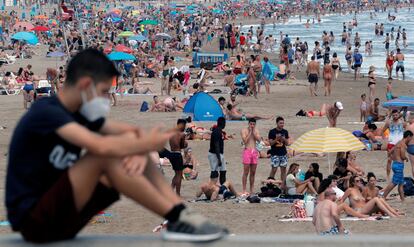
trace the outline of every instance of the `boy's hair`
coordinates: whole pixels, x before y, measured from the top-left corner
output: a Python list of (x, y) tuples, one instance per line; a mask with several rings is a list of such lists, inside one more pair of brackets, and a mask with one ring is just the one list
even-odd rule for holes
[(223, 101), (225, 101), (225, 98), (221, 96), (221, 97), (218, 98), (218, 102)]
[(284, 118), (279, 116), (279, 117), (276, 118), (276, 123), (278, 123), (280, 121), (284, 121)]
[(177, 121), (177, 125), (182, 124), (186, 125), (187, 122), (186, 119), (178, 119)]
[(73, 57), (68, 64), (66, 74), (67, 74), (65, 84), (69, 86), (74, 86), (80, 78), (85, 77), (91, 77), (95, 83), (99, 83), (120, 75), (114, 64), (101, 52), (95, 49), (87, 49), (80, 52)]
[(255, 123), (256, 123), (256, 119), (254, 118), (250, 118), (248, 121), (248, 123), (252, 123), (250, 122)]

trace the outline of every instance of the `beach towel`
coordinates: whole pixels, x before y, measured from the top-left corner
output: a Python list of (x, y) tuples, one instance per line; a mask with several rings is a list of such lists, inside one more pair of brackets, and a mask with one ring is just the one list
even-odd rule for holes
[(288, 199), (276, 197), (263, 197), (262, 199), (261, 197), (261, 202), (264, 203), (286, 203), (290, 204), (294, 202), (297, 199)]
[[(388, 216), (373, 216), (371, 217), (365, 218), (349, 217), (345, 217), (341, 218), (341, 221), (372, 221), (387, 220), (391, 218)], [(280, 222), (312, 222), (313, 218), (311, 217), (306, 217), (304, 218), (295, 218), (279, 219)]]

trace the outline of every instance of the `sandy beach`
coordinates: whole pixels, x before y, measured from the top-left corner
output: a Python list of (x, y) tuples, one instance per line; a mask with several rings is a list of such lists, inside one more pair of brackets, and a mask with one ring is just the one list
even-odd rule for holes
[[(296, 81), (286, 82), (276, 82), (271, 87), (271, 95), (260, 94), (258, 101), (252, 97), (239, 96), (242, 101), (241, 108), (244, 112), (285, 117), (285, 127), (293, 138), (297, 138), (307, 131), (317, 128), (326, 127), (328, 123), (325, 117), (308, 119), (295, 117), (296, 112), (300, 109), (318, 109), (322, 103), (332, 103), (340, 99), (344, 105), (344, 109), (338, 120), (338, 127), (351, 131), (363, 128), (361, 124), (347, 124), (359, 121), (359, 98), (360, 94), (367, 91), (367, 77), (355, 81), (347, 74), (341, 74), (338, 81), (334, 82), (332, 96), (309, 97), (307, 83), (304, 79), (304, 72), (298, 72)], [(233, 234), (254, 233), (313, 233), (314, 229), (311, 222), (287, 223), (277, 221), (281, 216), (289, 214), (291, 205), (275, 203), (267, 204), (237, 204), (230, 200), (223, 202), (200, 202), (187, 204), (192, 208), (206, 215), (215, 222), (226, 225)], [(101, 223), (91, 224), (83, 230), (84, 233), (107, 234), (130, 234), (151, 233), (152, 229), (163, 221), (126, 198), (122, 199), (106, 211), (114, 215), (109, 218), (110, 223)], [(112, 108), (110, 117), (147, 128), (159, 123), (163, 123), (168, 127), (174, 127), (177, 118), (181, 116), (182, 112), (158, 113), (142, 113), (138, 111), (142, 100), (151, 101), (152, 96), (127, 96), (120, 99), (120, 105)], [(377, 234), (394, 232), (396, 228), (400, 234), (411, 234), (414, 226), (414, 214), (411, 209), (414, 202), (414, 198), (408, 198), (403, 204), (395, 197), (389, 201), (391, 205), (405, 212), (407, 216), (396, 219), (367, 222), (345, 222), (345, 226), (354, 234), (363, 233), (370, 233)], [(7, 128), (0, 131), (0, 148), (1, 152), (0, 169), (0, 200), (4, 202), (4, 187), (6, 170), (8, 146), (15, 125), (24, 112), (22, 105), (22, 96), (0, 96), (0, 110), (2, 117), (0, 125)], [(227, 133), (237, 133), (236, 139), (225, 141), (225, 156), (228, 163), (228, 177), (235, 185), (237, 190), (241, 190), (241, 176), (242, 172), (241, 157), (242, 148), (241, 143), (240, 130), (248, 124), (244, 122), (229, 122), (226, 127)], [(182, 195), (185, 200), (193, 200), (199, 184), (208, 180), (209, 170), (207, 155), (209, 141), (189, 141), (189, 145), (200, 162), (200, 173), (198, 179), (194, 181), (183, 181), (182, 190)], [(368, 171), (373, 171), (380, 180), (385, 178), (386, 153), (382, 151), (362, 151), (357, 153), (357, 161)], [(312, 162), (319, 162), (322, 174), (328, 174), (328, 166), (327, 157), (316, 158), (309, 156), (301, 156), (290, 159), (289, 163), (296, 162), (301, 165), (302, 170), (306, 170), (308, 165)], [(263, 179), (267, 178), (270, 168), (268, 159), (260, 159), (256, 176), (256, 190), (260, 189), (258, 182)], [(394, 86), (394, 95), (412, 95), (412, 82), (404, 81), (395, 81)], [(34, 66), (34, 73), (41, 73), (46, 63), (52, 66), (55, 62), (49, 59), (37, 57), (31, 60), (24, 60), (24, 64), (30, 63)], [(259, 120), (257, 126), (261, 135), (266, 137), (269, 130), (275, 126), (274, 120)], [(380, 79), (377, 84), (377, 94), (381, 99), (385, 99), (385, 80)], [(167, 181), (171, 179), (173, 172), (170, 167), (164, 167)], [(6, 219), (4, 204), (0, 205), (0, 219)], [(6, 227), (0, 227), (0, 233), (10, 233), (10, 229)], [(159, 80), (155, 79), (153, 87), (159, 91)], [(201, 122), (199, 126), (210, 127), (213, 123)], [(214, 78), (219, 86), (222, 82), (222, 76)], [(405, 174), (411, 173), (410, 165), (406, 165)], [(12, 66), (19, 66), (23, 64), (19, 62)], [(331, 161), (335, 158), (331, 153)], [(323, 91), (319, 89), (319, 96)], [(378, 185), (385, 186), (385, 182)], [(181, 92), (173, 93), (182, 95)]]

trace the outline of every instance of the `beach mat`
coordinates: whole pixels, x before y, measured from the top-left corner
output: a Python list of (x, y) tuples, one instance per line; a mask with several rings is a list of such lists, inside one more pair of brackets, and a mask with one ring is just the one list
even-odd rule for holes
[[(381, 217), (376, 216), (372, 216), (372, 217), (365, 218), (349, 217), (345, 217), (341, 218), (341, 221), (372, 221), (387, 220), (391, 218), (388, 216), (379, 216)], [(280, 222), (312, 222), (313, 217), (308, 217), (304, 218), (295, 218), (279, 219)]]

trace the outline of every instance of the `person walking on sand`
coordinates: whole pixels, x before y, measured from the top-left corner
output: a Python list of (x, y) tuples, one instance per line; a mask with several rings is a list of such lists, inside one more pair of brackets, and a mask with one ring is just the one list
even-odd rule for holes
[(369, 95), (369, 102), (373, 102), (375, 95), (376, 81), (375, 72), (375, 68), (372, 64), (369, 68), (368, 77), (369, 83), (368, 81)]
[(331, 87), (333, 75), (333, 71), (332, 66), (330, 63), (326, 63), (323, 68), (324, 87), (325, 89), (325, 96), (330, 96), (331, 94)]
[(317, 96), (316, 92), (317, 90), (318, 76), (319, 78), (320, 72), (320, 68), (319, 61), (318, 63), (315, 59), (315, 57), (314, 54), (311, 58), (311, 62), (308, 63), (306, 73), (308, 78), (308, 82), (310, 83), (309, 87), (311, 96)]
[(185, 141), (185, 136), (184, 132), (186, 124), (186, 119), (177, 119), (177, 127), (178, 131), (175, 135), (171, 137), (169, 141), (171, 150), (167, 157), (170, 161), (175, 174), (172, 180), (171, 184), (172, 188), (176, 190), (177, 195), (181, 196), (181, 186), (182, 176), (184, 168), (184, 163), (181, 151), (182, 149), (187, 148), (188, 145), (186, 139)]
[(319, 202), (315, 208), (313, 215), (313, 219), (312, 222), (315, 227), (316, 233), (319, 235), (329, 235), (348, 234), (349, 232), (345, 230), (340, 219), (340, 215), (338, 213), (338, 207), (336, 203), (337, 198), (336, 193), (332, 188), (328, 188), (324, 193), (325, 199)]
[(242, 159), (243, 164), (242, 187), (242, 194), (248, 194), (246, 189), (247, 185), (247, 179), (250, 173), (250, 188), (249, 193), (252, 194), (254, 193), (254, 186), (256, 170), (258, 162), (259, 154), (256, 148), (256, 142), (260, 142), (261, 138), (259, 132), (256, 128), (256, 119), (249, 119), (247, 128), (242, 129), (241, 134), (242, 139), (244, 146), (243, 154)]
[[(37, 101), (21, 119), (18, 123), (11, 139), (6, 181), (5, 200), (9, 221), (14, 231), (19, 231), (27, 242), (44, 243), (73, 239), (90, 221), (98, 213), (120, 199), (120, 194), (125, 195), (157, 215), (164, 217), (168, 222), (166, 230), (162, 235), (164, 240), (207, 241), (217, 239), (226, 235), (227, 230), (219, 226), (210, 223), (206, 218), (187, 209), (182, 200), (172, 190), (150, 156), (152, 152), (161, 150), (169, 139), (176, 134), (176, 130), (162, 131), (158, 126), (146, 132), (139, 127), (106, 118), (110, 110), (110, 101), (106, 96), (112, 82), (112, 78), (120, 75), (113, 63), (99, 50), (87, 49), (75, 55), (67, 65), (65, 84), (58, 95), (43, 98)], [(33, 140), (41, 139), (43, 145), (33, 145)], [(82, 154), (83, 149), (88, 151)]]
[(398, 110), (394, 109), (391, 113), (390, 119), (389, 120), (388, 118), (383, 127), (383, 132), (385, 132), (388, 128), (389, 130), (389, 134), (387, 147), (387, 151), (388, 157), (386, 169), (387, 179), (389, 182), (389, 179), (391, 171), (392, 155), (392, 151), (394, 147), (397, 143), (403, 139), (404, 132), (406, 125), (406, 124), (402, 119), (402, 117)]
[(360, 77), (360, 72), (363, 61), (363, 57), (361, 53), (360, 54), (358, 48), (355, 48), (354, 53), (352, 59), (353, 63), (354, 75), (354, 80), (355, 80)]
[(397, 185), (401, 201), (404, 201), (404, 192), (403, 188), (404, 182), (404, 161), (408, 161), (408, 158), (406, 156), (407, 146), (413, 138), (413, 132), (408, 130), (404, 132), (403, 139), (396, 144), (392, 151), (391, 160), (392, 158), (392, 165), (393, 175), (392, 180), (385, 189), (383, 195), (386, 199), (388, 195)]

